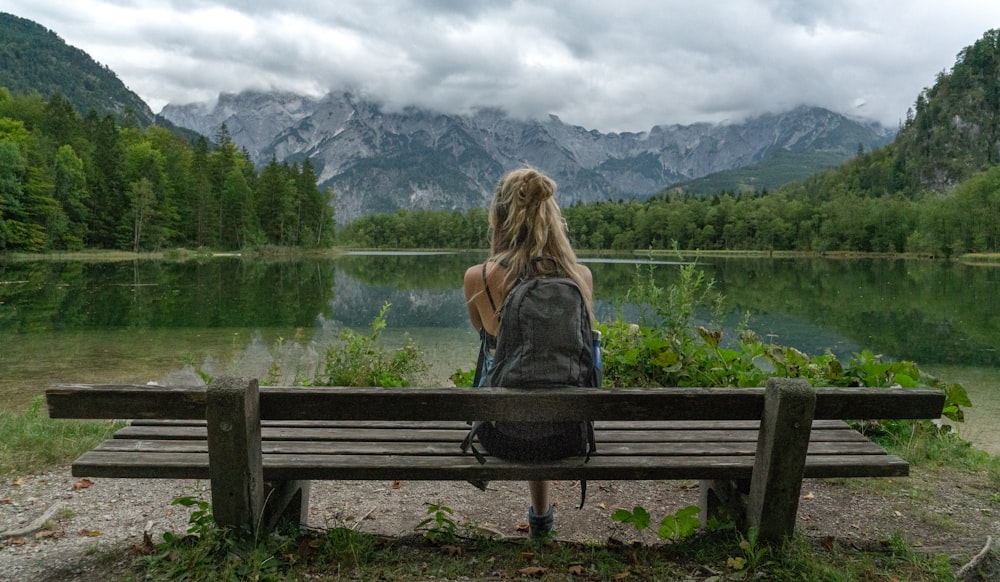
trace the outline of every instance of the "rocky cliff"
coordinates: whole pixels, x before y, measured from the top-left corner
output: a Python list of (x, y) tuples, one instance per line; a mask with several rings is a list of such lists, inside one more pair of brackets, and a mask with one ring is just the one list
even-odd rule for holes
[(728, 124), (658, 125), (643, 133), (603, 133), (564, 123), (554, 115), (544, 120), (515, 119), (496, 109), (482, 109), (463, 116), (413, 108), (391, 111), (348, 92), (330, 93), (320, 99), (285, 93), (246, 92), (221, 95), (216, 104), (167, 105), (160, 114), (175, 124), (213, 137), (224, 122), (236, 144), (247, 149), (259, 165), (273, 158), (295, 162), (309, 157), (323, 186), (335, 189), (338, 220), (342, 222), (373, 212), (389, 212), (400, 208), (461, 210), (486, 205), (498, 177), (508, 169), (529, 164), (550, 173), (560, 185), (560, 204), (647, 197), (672, 185), (722, 171), (754, 165), (779, 152), (828, 152), (839, 161), (855, 155), (860, 144), (866, 150), (886, 144), (893, 135), (883, 127), (848, 118), (824, 109), (805, 107)]

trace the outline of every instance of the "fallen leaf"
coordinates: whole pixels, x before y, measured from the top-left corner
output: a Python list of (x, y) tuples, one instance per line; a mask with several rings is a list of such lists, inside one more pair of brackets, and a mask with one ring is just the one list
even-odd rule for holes
[(617, 574), (612, 578), (617, 581), (623, 580), (629, 577), (631, 573), (627, 572), (622, 572)]
[(815, 499), (815, 494), (811, 492), (810, 492), (803, 496), (803, 499), (810, 500)]
[(442, 552), (451, 557), (461, 556), (463, 552), (463, 548), (459, 546), (450, 545), (446, 545), (441, 547)]
[(6, 544), (13, 546), (22, 546), (26, 543), (24, 538), (12, 538), (7, 540)]
[(73, 484), (73, 489), (76, 490), (87, 489), (93, 485), (93, 481), (88, 479), (84, 478), (77, 481)]
[(530, 528), (529, 524), (525, 522), (526, 523), (519, 523), (516, 528), (516, 531), (521, 532), (527, 532), (531, 529)]
[(13, 503), (13, 502), (12, 498), (8, 497), (0, 499), (0, 505)]
[(24, 485), (24, 480), (23, 478), (19, 478), (14, 481), (14, 485), (19, 487)]
[[(81, 536), (92, 537), (98, 537), (103, 535), (101, 531), (93, 530), (83, 529), (79, 532)], [(144, 534), (144, 536), (148, 534)]]
[(535, 557), (535, 553), (533, 552), (526, 551), (520, 553), (521, 558), (527, 561), (532, 561)]
[(544, 567), (536, 566), (528, 566), (517, 571), (524, 576), (542, 577), (546, 574), (548, 569)]
[(604, 503), (602, 502), (598, 504), (598, 507), (601, 509), (606, 509), (606, 507)]
[(391, 485), (392, 489), (396, 490), (401, 488), (401, 481), (397, 480), (394, 480)]
[(571, 575), (578, 576), (582, 576), (585, 571), (584, 567), (581, 565), (574, 565), (569, 567), (568, 572)]
[(828, 551), (832, 551), (834, 547), (835, 542), (835, 538), (832, 536), (827, 536), (822, 539), (822, 546)]
[(902, 513), (900, 511), (896, 510), (895, 512), (894, 510), (894, 515), (897, 517), (902, 517)]
[(57, 537), (57, 532), (50, 530), (42, 530), (35, 533), (34, 536), (35, 539), (44, 539)]

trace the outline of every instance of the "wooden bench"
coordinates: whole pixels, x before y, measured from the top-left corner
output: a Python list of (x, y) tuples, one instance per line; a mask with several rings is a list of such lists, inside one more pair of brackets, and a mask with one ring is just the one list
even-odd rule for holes
[[(703, 522), (724, 506), (743, 528), (756, 527), (764, 540), (781, 540), (793, 532), (803, 478), (906, 476), (909, 465), (850, 428), (842, 419), (939, 418), (945, 398), (940, 390), (841, 388), (813, 388), (803, 380), (773, 378), (765, 388), (652, 388), (618, 389), (558, 388), (541, 390), (436, 388), (259, 387), (254, 379), (220, 378), (206, 388), (105, 385), (54, 385), (47, 390), (48, 414), (54, 418), (111, 418), (135, 420), (72, 464), (73, 475), (83, 477), (211, 479), (213, 513), (219, 525), (251, 530), (271, 528), (279, 519), (305, 518), (311, 480), (700, 480)], [(598, 450), (586, 464), (581, 457), (542, 464), (514, 463), (490, 457), (484, 465), (458, 449), (472, 418), (542, 421), (594, 419)]]

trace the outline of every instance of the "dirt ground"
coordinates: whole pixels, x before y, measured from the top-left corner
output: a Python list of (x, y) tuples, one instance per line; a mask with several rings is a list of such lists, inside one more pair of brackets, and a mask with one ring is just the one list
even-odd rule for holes
[[(170, 504), (175, 497), (192, 495), (210, 499), (206, 484), (191, 481), (95, 479), (90, 483), (72, 477), (65, 468), (50, 472), (0, 481), (0, 580), (81, 581), (99, 580), (110, 582), (132, 557), (132, 547), (141, 543), (146, 531), (158, 542), (164, 531), (184, 532), (190, 510)], [(918, 550), (949, 555), (956, 569), (980, 552), (989, 536), (1000, 536), (1000, 505), (983, 476), (950, 471), (945, 479), (934, 470), (916, 469), (911, 477), (879, 480), (855, 479), (838, 482), (806, 480), (800, 500), (798, 529), (808, 537), (862, 549), (877, 548), (897, 531)], [(463, 482), (374, 482), (343, 481), (313, 483), (308, 524), (316, 528), (345, 527), (392, 536), (410, 534), (427, 515), (427, 504), (436, 503), (452, 508), (455, 522), (472, 524), (493, 535), (514, 538), (526, 536), (527, 488), (523, 482), (493, 482), (485, 493)], [(555, 482), (553, 490), (557, 539), (585, 542), (627, 541), (656, 542), (654, 527), (640, 535), (631, 527), (613, 521), (609, 516), (617, 508), (645, 507), (657, 524), (662, 516), (698, 502), (697, 482), (621, 482), (589, 482), (586, 506), (577, 510), (581, 490), (576, 482)]]

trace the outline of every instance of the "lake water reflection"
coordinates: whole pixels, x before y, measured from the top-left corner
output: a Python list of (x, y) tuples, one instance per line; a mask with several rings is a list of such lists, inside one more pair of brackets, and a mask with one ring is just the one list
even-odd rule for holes
[[(431, 382), (443, 383), (454, 369), (474, 366), (476, 336), (467, 322), (460, 286), (465, 267), (483, 259), (483, 254), (370, 253), (347, 255), (331, 260), (247, 261), (234, 256), (198, 262), (147, 261), (106, 263), (10, 262), (0, 265), (0, 407), (18, 409), (55, 382), (147, 382), (182, 377), (187, 363), (213, 374), (232, 373), (263, 375), (274, 356), (282, 362), (282, 371), (292, 375), (316, 362), (318, 346), (335, 339), (341, 327), (365, 328), (386, 301), (391, 303), (385, 341), (400, 342), (404, 333), (414, 338), (432, 365)], [(1000, 269), (930, 261), (787, 259), (710, 259), (698, 263), (726, 299), (718, 323), (730, 330), (749, 314), (749, 325), (763, 337), (813, 354), (831, 350), (841, 358), (865, 348), (890, 358), (915, 360), (927, 372), (965, 384), (974, 402), (964, 434), (984, 448), (1000, 454), (1000, 436), (992, 421), (1000, 410), (1000, 308), (997, 299)], [(636, 313), (634, 306), (620, 305), (638, 271), (644, 277), (650, 267), (657, 285), (666, 286), (678, 275), (677, 262), (624, 258), (584, 258), (594, 273), (596, 307), (601, 318), (612, 316), (620, 306), (626, 316)], [(271, 353), (282, 338), (280, 354)]]

